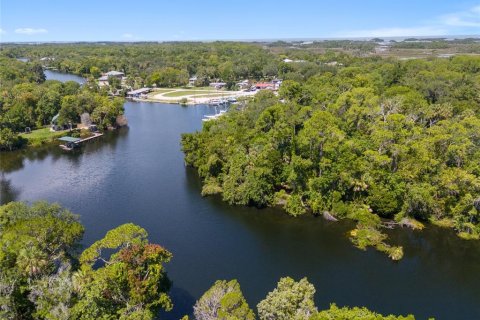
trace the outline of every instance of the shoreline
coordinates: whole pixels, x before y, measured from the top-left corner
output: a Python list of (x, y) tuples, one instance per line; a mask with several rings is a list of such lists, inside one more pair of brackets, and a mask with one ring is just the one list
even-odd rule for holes
[[(139, 102), (149, 102), (170, 104), (191, 105), (199, 105), (212, 104), (212, 101), (218, 100), (222, 100), (230, 98), (239, 99), (248, 99), (253, 97), (260, 91), (219, 91), (197, 88), (188, 89), (178, 88), (159, 88), (146, 96), (146, 98), (139, 98), (135, 97), (126, 99)], [(185, 94), (181, 95), (183, 91)]]

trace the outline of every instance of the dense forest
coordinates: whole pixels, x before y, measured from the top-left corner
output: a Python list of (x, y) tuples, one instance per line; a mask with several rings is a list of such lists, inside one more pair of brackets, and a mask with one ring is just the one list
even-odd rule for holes
[(123, 114), (123, 99), (108, 97), (106, 91), (100, 89), (94, 82), (82, 87), (74, 81), (62, 82), (50, 80), (46, 81), (42, 66), (37, 62), (24, 62), (11, 58), (0, 56), (0, 150), (11, 150), (22, 146), (25, 142), (18, 134), (28, 128), (32, 129), (41, 128), (50, 124), (54, 116), (59, 115), (57, 123), (60, 125), (80, 122), (80, 114), (89, 113), (92, 119), (101, 129), (115, 126), (117, 117)]
[(349, 218), (359, 222), (350, 235), (354, 244), (363, 249), (371, 245), (396, 260), (403, 256), (402, 248), (385, 243), (386, 235), (381, 229), (398, 225), (419, 229), (427, 222), (455, 229), (463, 239), (480, 239), (480, 95), (480, 56), (456, 56), (449, 59), (419, 59), (404, 61), (375, 58), (351, 58), (333, 71), (321, 70), (301, 81), (285, 80), (277, 96), (269, 92), (262, 92), (246, 107), (233, 107), (227, 116), (205, 123), (201, 132), (183, 135), (182, 141), (186, 163), (197, 168), (200, 176), (204, 179), (203, 195), (221, 194), (224, 200), (232, 204), (262, 206), (280, 205), (291, 215), (298, 216), (308, 212), (331, 219)]
[[(197, 75), (201, 85), (220, 79), (233, 83), (240, 79), (263, 79), (282, 78), (284, 82), (277, 95), (263, 91), (245, 107), (234, 106), (226, 117), (205, 124), (201, 132), (184, 135), (182, 142), (187, 164), (197, 167), (204, 182), (203, 195), (218, 194), (232, 204), (263, 206), (281, 205), (289, 214), (296, 216), (308, 213), (322, 215), (331, 220), (349, 218), (359, 222), (350, 235), (355, 245), (363, 249), (370, 245), (385, 252), (393, 259), (401, 259), (403, 248), (387, 244), (384, 229), (399, 225), (419, 229), (427, 222), (455, 229), (463, 239), (476, 239), (480, 237), (479, 215), (480, 203), (479, 158), (480, 58), (473, 56), (403, 60), (373, 56), (368, 57), (332, 51), (317, 53), (309, 49), (316, 47), (356, 46), (360, 48), (384, 41), (377, 39), (365, 42), (340, 41), (318, 42), (303, 45), (278, 42), (269, 44), (224, 42), (204, 43), (95, 43), (20, 45), (3, 45), (0, 54), (0, 80), (2, 84), (0, 100), (0, 148), (10, 150), (23, 143), (17, 134), (27, 128), (38, 128), (47, 124), (57, 112), (62, 123), (78, 122), (80, 115), (86, 111), (103, 127), (111, 126), (123, 111), (121, 99), (108, 97), (106, 90), (98, 87), (93, 80), (103, 72), (116, 69), (125, 73), (132, 87), (147, 85), (177, 86), (185, 84), (189, 76)], [(85, 76), (91, 80), (84, 86), (69, 82), (45, 81), (42, 68), (52, 68)], [(477, 45), (472, 39), (445, 41), (408, 39), (393, 46), (419, 44)], [(30, 62), (16, 61), (20, 57), (28, 57)], [(285, 48), (278, 52), (273, 48)]]
[[(61, 45), (53, 44), (47, 44), (32, 46), (10, 45), (3, 48), (3, 55), (10, 57), (27, 57), (35, 61), (46, 58), (42, 63), (47, 67), (88, 77), (98, 78), (102, 72), (113, 70), (124, 72), (129, 78), (129, 84), (133, 87), (155, 84), (160, 86), (181, 85), (187, 85), (189, 76), (196, 75), (200, 85), (216, 79), (221, 79), (226, 82), (230, 82), (240, 79), (269, 77), (277, 75), (279, 58), (265, 50), (259, 45), (244, 43), (216, 42), (212, 43), (183, 43), (154, 43), (70, 44)], [(168, 81), (160, 81), (165, 77)]]
[[(80, 243), (84, 229), (76, 215), (56, 204), (37, 202), (30, 206), (21, 202), (11, 202), (0, 207), (0, 319), (133, 319), (145, 320), (157, 318), (159, 310), (170, 311), (174, 303), (168, 294), (172, 284), (164, 267), (172, 258), (172, 253), (160, 245), (148, 242), (148, 233), (142, 228), (133, 224), (125, 224), (107, 232), (105, 236), (81, 252)], [(363, 308), (340, 308), (333, 304), (326, 310), (318, 311), (314, 301), (315, 287), (305, 279), (297, 281), (287, 277), (280, 279), (277, 287), (257, 305), (258, 318), (264, 320), (323, 320), (334, 319), (367, 320), (414, 320), (413, 316), (384, 316)], [(227, 319), (256, 319), (257, 317), (246, 301), (236, 280), (218, 281), (193, 305), (193, 319), (200, 320)]]

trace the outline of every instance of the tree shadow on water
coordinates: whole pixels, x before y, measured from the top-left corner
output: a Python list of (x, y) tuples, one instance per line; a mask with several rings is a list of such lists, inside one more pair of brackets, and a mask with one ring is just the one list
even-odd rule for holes
[(177, 320), (182, 318), (183, 316), (187, 315), (191, 316), (193, 312), (193, 306), (196, 301), (195, 299), (187, 290), (173, 286), (170, 292), (170, 296), (172, 299), (174, 306), (172, 311), (168, 312), (163, 311), (159, 313), (157, 319), (173, 320)]
[(2, 205), (12, 201), (15, 201), (18, 197), (20, 193), (20, 190), (19, 190), (13, 186), (11, 181), (10, 179), (6, 179), (3, 173), (0, 176), (0, 205)]

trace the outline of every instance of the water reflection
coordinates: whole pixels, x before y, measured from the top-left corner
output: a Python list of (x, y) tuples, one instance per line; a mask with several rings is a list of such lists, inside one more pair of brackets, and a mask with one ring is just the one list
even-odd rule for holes
[(44, 70), (44, 73), (46, 77), (46, 80), (57, 80), (63, 82), (70, 81), (74, 81), (79, 83), (82, 84), (86, 83), (86, 79), (82, 77), (75, 75), (61, 72), (52, 70)]
[[(22, 188), (13, 186), (12, 179), (7, 178), (7, 175), (18, 171), (25, 170), (20, 183), (25, 183), (31, 186), (38, 185), (39, 190), (44, 190), (59, 184), (58, 178), (51, 179), (51, 173), (44, 170), (38, 171), (37, 165), (41, 165), (48, 161), (51, 170), (58, 170), (63, 171), (64, 176), (61, 180), (67, 180), (72, 181), (72, 185), (79, 187), (79, 181), (75, 181), (76, 174), (80, 171), (85, 160), (85, 156), (93, 153), (102, 152), (108, 152), (112, 153), (116, 148), (117, 144), (124, 140), (128, 134), (128, 126), (111, 132), (106, 132), (102, 138), (90, 141), (84, 144), (81, 148), (70, 151), (65, 151), (61, 149), (55, 144), (34, 148), (28, 148), (19, 150), (12, 152), (0, 152), (0, 159), (1, 184), (0, 195), (0, 204), (4, 204), (18, 199), (22, 192)], [(103, 170), (100, 168), (93, 169), (88, 174), (92, 177), (91, 181), (99, 179)], [(51, 181), (46, 185), (44, 182)]]
[(20, 190), (16, 188), (12, 185), (11, 179), (6, 179), (4, 173), (0, 173), (0, 204), (4, 204), (12, 201), (16, 201), (20, 193)]

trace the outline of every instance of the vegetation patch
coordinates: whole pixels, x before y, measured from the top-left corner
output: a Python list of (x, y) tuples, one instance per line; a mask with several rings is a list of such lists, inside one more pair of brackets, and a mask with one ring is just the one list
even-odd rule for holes
[(69, 135), (70, 130), (58, 131), (51, 131), (49, 127), (34, 130), (32, 130), (31, 133), (24, 133), (19, 135), (28, 141), (28, 146), (40, 146), (44, 144), (55, 142), (59, 138), (64, 136)]

